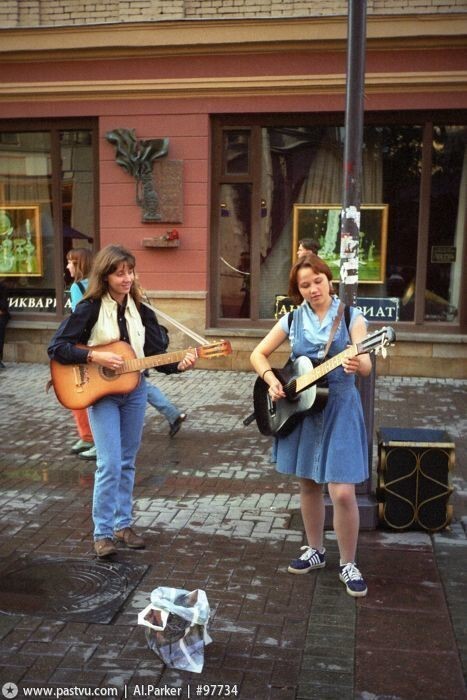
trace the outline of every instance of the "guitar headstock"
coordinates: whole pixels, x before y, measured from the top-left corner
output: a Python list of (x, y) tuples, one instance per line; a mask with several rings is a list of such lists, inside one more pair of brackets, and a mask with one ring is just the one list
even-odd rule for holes
[(218, 357), (226, 356), (232, 353), (232, 348), (230, 342), (225, 340), (222, 340), (217, 342), (206, 345), (200, 346), (197, 350), (198, 357), (205, 359), (210, 359)]
[(383, 357), (386, 357), (387, 353), (386, 347), (395, 343), (396, 337), (395, 330), (391, 327), (385, 327), (382, 328), (367, 336), (364, 340), (357, 344), (358, 354), (373, 352), (377, 355), (380, 351)]

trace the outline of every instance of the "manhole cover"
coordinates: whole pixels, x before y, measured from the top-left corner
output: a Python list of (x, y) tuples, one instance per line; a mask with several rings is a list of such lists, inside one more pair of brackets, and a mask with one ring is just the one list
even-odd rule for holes
[(129, 565), (124, 563), (93, 561), (74, 559), (25, 558), (11, 564), (5, 572), (0, 575), (0, 612), (8, 614), (17, 614), (50, 617), (55, 619), (108, 624), (140, 581), (148, 567), (144, 565)]

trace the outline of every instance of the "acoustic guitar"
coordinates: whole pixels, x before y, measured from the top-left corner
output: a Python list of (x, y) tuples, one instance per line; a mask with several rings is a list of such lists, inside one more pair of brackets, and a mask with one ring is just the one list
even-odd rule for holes
[(289, 434), (302, 417), (307, 414), (322, 411), (327, 403), (328, 391), (327, 386), (320, 386), (318, 382), (333, 370), (342, 365), (344, 360), (365, 353), (382, 351), (384, 357), (386, 353), (386, 347), (395, 342), (395, 331), (390, 327), (384, 327), (365, 338), (359, 343), (348, 346), (344, 351), (315, 367), (308, 357), (302, 356), (287, 364), (284, 368), (272, 370), (283, 386), (286, 397), (273, 402), (268, 393), (269, 386), (260, 376), (256, 380), (253, 391), (254, 415), (259, 430), (263, 435), (283, 436)]
[(181, 361), (187, 352), (193, 352), (198, 358), (211, 359), (228, 355), (233, 352), (229, 341), (222, 340), (214, 343), (184, 350), (141, 358), (137, 358), (131, 346), (123, 341), (119, 341), (105, 345), (89, 347), (80, 345), (76, 346), (87, 350), (112, 352), (124, 358), (124, 365), (119, 370), (114, 370), (95, 364), (62, 364), (55, 360), (50, 361), (51, 381), (58, 399), (63, 406), (72, 409), (79, 409), (86, 408), (105, 396), (111, 394), (129, 393), (138, 386), (142, 370), (161, 366)]

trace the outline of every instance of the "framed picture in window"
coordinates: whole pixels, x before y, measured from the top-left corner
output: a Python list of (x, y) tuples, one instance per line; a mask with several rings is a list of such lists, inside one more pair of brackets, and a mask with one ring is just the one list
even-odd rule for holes
[(6, 206), (0, 205), (0, 277), (6, 277), (10, 276), (25, 277), (43, 276), (42, 246), (42, 239), (40, 227), (39, 206)]
[[(319, 256), (326, 261), (333, 273), (334, 280), (338, 282), (340, 274), (341, 244), (341, 212), (342, 206), (338, 204), (320, 204), (316, 205), (300, 204), (295, 204), (293, 214), (293, 260), (295, 261), (299, 240), (310, 237), (319, 243)], [(360, 206), (360, 216), (359, 267), (358, 272), (359, 282), (367, 284), (382, 284), (385, 279), (387, 240), (388, 204), (369, 204)]]

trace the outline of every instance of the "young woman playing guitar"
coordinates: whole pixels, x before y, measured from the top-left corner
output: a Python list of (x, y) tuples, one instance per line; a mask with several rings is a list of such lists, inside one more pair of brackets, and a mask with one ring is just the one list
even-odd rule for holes
[[(359, 515), (354, 486), (368, 477), (368, 448), (360, 396), (355, 386), (355, 374), (368, 375), (371, 370), (371, 358), (365, 353), (348, 359), (328, 375), (329, 392), (327, 404), (322, 412), (305, 415), (289, 434), (276, 437), (275, 450), (276, 469), (281, 473), (295, 475), (300, 481), (301, 510), (308, 542), (300, 556), (289, 564), (288, 572), (302, 574), (325, 566), (325, 550), (323, 546), (323, 533), (325, 511), (322, 484), (327, 484), (333, 505), (335, 530), (340, 554), (340, 567), (339, 576), (351, 596), (358, 597), (367, 595), (367, 586), (355, 562), (359, 525)], [(320, 361), (339, 307), (339, 301), (332, 293), (332, 274), (326, 263), (314, 254), (307, 254), (300, 258), (292, 268), (290, 275), (289, 295), (299, 307), (295, 309), (290, 327), (287, 313), (281, 318), (251, 354), (251, 363), (258, 374), (269, 386), (268, 393), (273, 402), (285, 399), (286, 395), (267, 358), (288, 338), (292, 349), (292, 358), (304, 356)], [(330, 347), (329, 356), (333, 356), (343, 351), (349, 342), (358, 343), (366, 336), (366, 323), (361, 313), (352, 307), (349, 330), (342, 318)]]
[[(135, 259), (131, 252), (118, 245), (109, 245), (100, 251), (95, 258), (85, 296), (54, 337), (48, 350), (50, 358), (64, 364), (92, 364), (117, 372), (124, 364), (124, 358), (117, 353), (99, 347), (123, 340), (131, 346), (137, 358), (163, 353), (166, 349), (155, 313), (141, 302), (139, 287), (135, 282)], [(95, 477), (92, 514), (94, 523), (94, 548), (98, 557), (104, 558), (116, 553), (115, 540), (131, 548), (145, 548), (144, 539), (132, 529), (132, 498), (135, 473), (135, 459), (140, 445), (147, 399), (147, 387), (142, 374), (136, 387), (128, 393), (109, 394), (96, 401), (88, 410), (97, 453), (97, 468)], [(160, 370), (169, 373), (185, 371), (195, 365), (196, 355), (189, 350), (178, 363), (161, 366)]]

